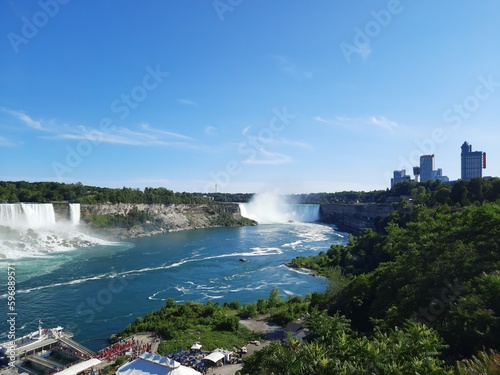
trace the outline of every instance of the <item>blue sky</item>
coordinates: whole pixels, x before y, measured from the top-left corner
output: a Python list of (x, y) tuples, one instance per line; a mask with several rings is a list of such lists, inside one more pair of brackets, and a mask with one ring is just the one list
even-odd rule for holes
[(475, 150), (486, 151), (488, 162), (484, 175), (500, 176), (500, 47), (500, 2), (495, 0), (471, 1), (392, 0), (388, 1), (316, 0), (182, 0), (154, 1), (8, 0), (0, 2), (0, 180), (81, 182), (85, 184), (112, 187), (165, 187), (178, 191), (207, 191), (243, 192), (274, 190), (285, 193), (380, 189), (389, 186), (391, 171), (417, 165), (420, 154), (435, 153), (437, 167), (454, 180), (460, 176), (460, 145), (467, 140)]

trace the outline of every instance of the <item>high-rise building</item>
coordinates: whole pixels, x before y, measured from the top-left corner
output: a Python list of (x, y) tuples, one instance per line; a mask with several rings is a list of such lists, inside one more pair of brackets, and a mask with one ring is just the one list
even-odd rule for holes
[(461, 147), (461, 179), (468, 180), (478, 177), (482, 177), (482, 169), (485, 168), (486, 158), (486, 154), (481, 151), (472, 151), (472, 146), (465, 141)]
[(434, 154), (430, 155), (422, 155), (420, 158), (420, 182), (425, 182), (429, 180), (439, 180), (443, 182), (447, 182), (449, 181), (448, 177), (443, 175), (442, 169), (435, 170), (435, 163)]
[(411, 177), (410, 175), (406, 175), (406, 170), (404, 169), (402, 170), (395, 170), (393, 173), (393, 178), (391, 178), (391, 188), (395, 185), (401, 182), (407, 181), (411, 181)]
[(414, 166), (413, 169), (413, 173), (415, 177), (415, 182), (419, 182), (420, 170), (420, 166)]
[(449, 178), (448, 177), (443, 175), (441, 167), (436, 170), (433, 170), (432, 173), (432, 179), (434, 180), (438, 180), (442, 182), (449, 182)]
[(420, 182), (425, 182), (433, 179), (433, 173), (435, 161), (434, 160), (434, 154), (430, 155), (422, 155), (420, 158)]

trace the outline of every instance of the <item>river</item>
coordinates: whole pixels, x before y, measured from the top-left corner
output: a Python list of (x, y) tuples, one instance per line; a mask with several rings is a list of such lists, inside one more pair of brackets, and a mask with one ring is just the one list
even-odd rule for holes
[(7, 267), (15, 270), (16, 286), (16, 336), (36, 330), (39, 320), (44, 327), (62, 326), (75, 333), (74, 338), (95, 350), (105, 346), (106, 340), (111, 334), (122, 330), (136, 318), (161, 307), (169, 297), (179, 301), (221, 302), (238, 300), (242, 303), (254, 302), (259, 298), (268, 298), (271, 289), (278, 289), (282, 298), (325, 290), (327, 284), (325, 279), (287, 268), (284, 264), (299, 255), (308, 256), (327, 250), (334, 243), (345, 244), (348, 235), (336, 231), (332, 226), (316, 223), (285, 222), (287, 223), (229, 228), (214, 228), (170, 233), (118, 243), (111, 243), (11, 260), (7, 259), (0, 260), (0, 272), (4, 275), (0, 281), (0, 312), (4, 317), (0, 324), (0, 342), (7, 340), (8, 323)]

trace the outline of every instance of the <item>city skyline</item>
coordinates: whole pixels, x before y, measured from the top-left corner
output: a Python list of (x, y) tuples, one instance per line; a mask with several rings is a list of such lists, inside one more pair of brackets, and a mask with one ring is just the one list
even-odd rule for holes
[[(406, 181), (412, 181), (425, 182), (429, 180), (439, 180), (443, 182), (455, 183), (458, 179), (469, 180), (478, 177), (483, 177), (482, 169), (486, 169), (487, 161), (485, 152), (481, 151), (472, 151), (472, 146), (466, 141), (464, 141), (460, 148), (461, 148), (460, 160), (461, 170), (461, 176), (455, 180), (450, 180), (443, 172), (442, 168), (436, 168), (435, 158), (434, 154), (420, 156), (420, 165), (412, 167), (414, 179), (411, 179), (411, 175), (407, 174), (406, 169), (398, 170), (394, 170), (390, 185), (392, 187), (398, 183)], [(483, 176), (486, 177), (498, 177), (496, 176)]]
[(107, 3), (54, 0), (23, 2), (9, 0), (0, 3), (2, 22), (0, 28), (0, 180), (55, 181), (109, 187), (165, 187), (175, 191), (214, 192), (216, 184), (220, 192), (263, 192), (296, 193), (386, 189), (394, 171), (418, 166), (420, 155), (436, 155), (436, 164), (452, 180), (461, 177), (461, 166), (456, 161), (464, 139), (489, 154), (485, 175), (500, 176), (499, 128), (500, 52), (493, 43), (500, 38), (500, 4), (493, 0), (475, 2), (384, 0), (351, 2), (253, 1), (219, 1), (200, 3), (193, 0)]

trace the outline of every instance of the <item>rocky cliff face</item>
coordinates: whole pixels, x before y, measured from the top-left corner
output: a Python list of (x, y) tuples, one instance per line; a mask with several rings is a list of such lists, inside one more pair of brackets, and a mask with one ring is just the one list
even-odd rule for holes
[(121, 238), (130, 238), (148, 236), (161, 233), (184, 230), (225, 226), (256, 225), (254, 221), (242, 217), (239, 209), (239, 205), (235, 203), (229, 203), (225, 204), (174, 204), (170, 205), (158, 204), (115, 204), (81, 205), (81, 217), (82, 221), (89, 221), (93, 217), (100, 216), (117, 215), (126, 216), (138, 212), (145, 213), (148, 218), (146, 222), (126, 228), (121, 228), (113, 227), (100, 229), (110, 236)]
[(69, 216), (69, 204), (67, 203), (52, 203), (56, 219), (56, 221), (69, 221), (70, 217)]
[(322, 204), (320, 210), (321, 221), (335, 224), (340, 230), (356, 234), (367, 228), (375, 229), (374, 222), (375, 218), (384, 218), (390, 214), (394, 209), (391, 203), (375, 203), (373, 204)]

